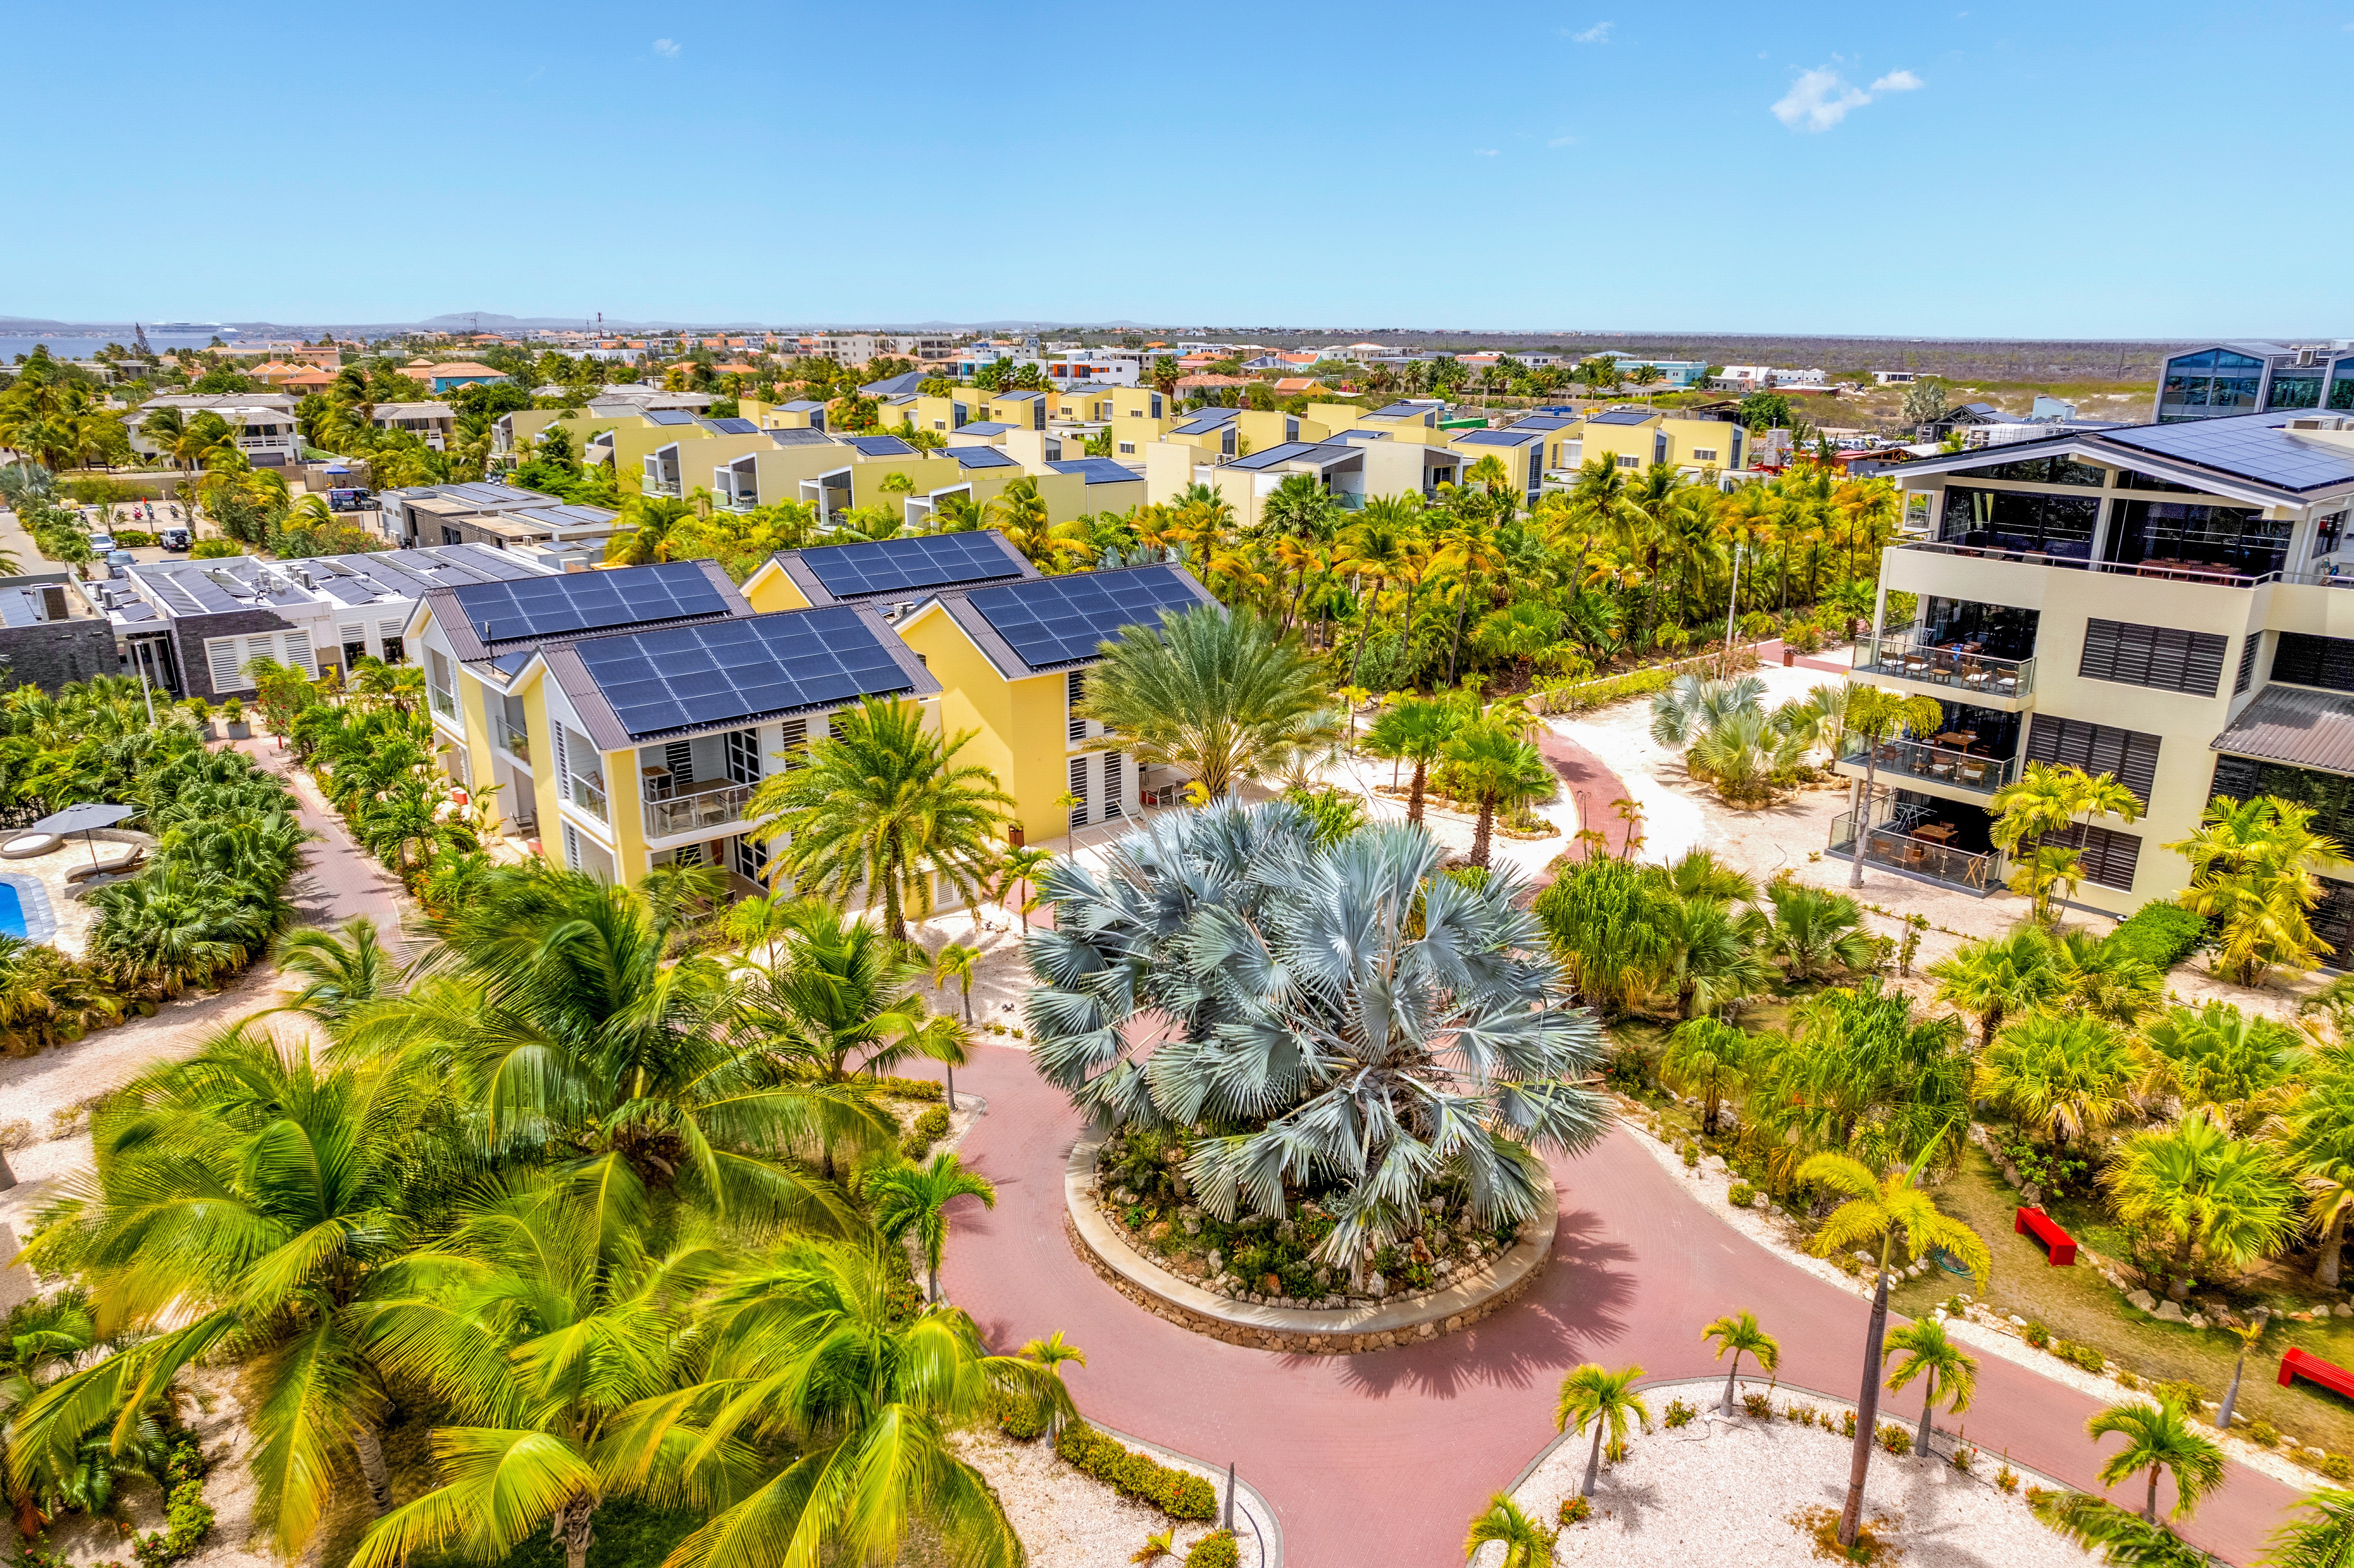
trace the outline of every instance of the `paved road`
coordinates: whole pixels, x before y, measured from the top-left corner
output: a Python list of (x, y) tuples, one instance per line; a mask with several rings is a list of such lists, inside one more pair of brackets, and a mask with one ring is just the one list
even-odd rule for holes
[[(997, 1184), (996, 1211), (960, 1204), (943, 1277), (948, 1290), (1000, 1348), (1060, 1330), (1089, 1353), (1090, 1366), (1068, 1373), (1080, 1408), (1100, 1421), (1214, 1463), (1233, 1460), (1279, 1511), (1291, 1568), (1458, 1564), (1465, 1521), (1553, 1437), (1552, 1414), (1561, 1374), (1579, 1361), (1639, 1362), (1653, 1378), (1722, 1373), (1699, 1338), (1701, 1325), (1725, 1311), (1750, 1308), (1784, 1345), (1783, 1380), (1831, 1393), (1856, 1388), (1868, 1305), (1778, 1258), (1703, 1207), (1623, 1130), (1585, 1159), (1555, 1166), (1562, 1192), (1554, 1261), (1524, 1301), (1472, 1330), (1409, 1350), (1341, 1358), (1297, 1357), (1227, 1347), (1145, 1314), (1106, 1287), (1073, 1254), (1063, 1232), (1062, 1170), (1080, 1127), (1065, 1100), (1037, 1079), (1019, 1049), (985, 1046), (958, 1079), (990, 1103), (963, 1149), (968, 1162)], [(1985, 1354), (1967, 1433), (1987, 1449), (2090, 1489), (2099, 1459), (2084, 1429), (2097, 1403), (2009, 1361)], [(2245, 1563), (2294, 1499), (2289, 1488), (2234, 1466), (2225, 1487), (2203, 1504), (2187, 1533), (2200, 1545)], [(1918, 1416), (1910, 1395), (1890, 1396), (1893, 1417)]]
[[(1631, 821), (1619, 818), (1611, 802), (1628, 797), (1628, 790), (1619, 777), (1589, 749), (1546, 728), (1539, 728), (1535, 736), (1539, 750), (1577, 803), (1581, 827), (1605, 833), (1610, 853), (1622, 854), (1630, 835), (1641, 832), (1639, 815)], [(1575, 860), (1584, 859), (1588, 846), (1574, 842), (1565, 852)]]

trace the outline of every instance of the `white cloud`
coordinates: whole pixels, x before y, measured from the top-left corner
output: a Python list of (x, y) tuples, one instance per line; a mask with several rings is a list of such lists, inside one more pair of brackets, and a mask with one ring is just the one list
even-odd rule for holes
[(1851, 110), (1872, 102), (1877, 95), (1918, 90), (1926, 84), (1910, 69), (1899, 69), (1875, 79), (1867, 90), (1849, 83), (1836, 66), (1827, 64), (1798, 74), (1784, 96), (1770, 106), (1770, 111), (1787, 127), (1808, 132), (1823, 132), (1840, 123)]
[(1499, 155), (1499, 149), (1474, 149), (1477, 155), (1488, 157), (1494, 157)]
[(1583, 44), (1606, 44), (1609, 42), (1612, 30), (1615, 25), (1612, 21), (1605, 20), (1584, 30), (1567, 35), (1573, 42)]
[(672, 39), (665, 37), (654, 40), (652, 46), (653, 52), (666, 58), (677, 57), (681, 51), (681, 46)]
[(1549, 139), (1546, 144), (1553, 149), (1576, 144), (1578, 138), (1573, 135), (1563, 135)]

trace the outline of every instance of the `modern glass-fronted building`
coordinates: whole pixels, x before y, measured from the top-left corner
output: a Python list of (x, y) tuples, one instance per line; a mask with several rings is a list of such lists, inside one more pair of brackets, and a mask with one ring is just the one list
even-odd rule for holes
[(2328, 345), (2289, 345), (2260, 342), (2240, 342), (2204, 347), (2174, 355), (2165, 363), (2154, 418), (2161, 424), (2262, 412), (2317, 408), (2354, 412), (2354, 348)]

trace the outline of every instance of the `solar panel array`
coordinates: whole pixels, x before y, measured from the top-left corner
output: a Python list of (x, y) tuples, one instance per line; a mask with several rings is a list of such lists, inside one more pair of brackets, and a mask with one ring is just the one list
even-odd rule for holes
[(695, 422), (695, 416), (687, 410), (680, 409), (645, 409), (641, 411), (643, 418), (652, 424), (663, 427), (691, 425)]
[(697, 562), (675, 562), (602, 572), (557, 575), (461, 587), (454, 591), (460, 608), (485, 644), (525, 638), (561, 636), (642, 622), (725, 613), (729, 605)]
[(843, 437), (844, 442), (868, 457), (909, 455), (914, 450), (896, 437), (885, 435)]
[(2223, 418), (2102, 432), (2100, 439), (2157, 455), (2173, 458), (2291, 490), (2304, 490), (2354, 479), (2354, 460), (2319, 442), (2301, 441), (2282, 428), (2292, 415), (2275, 414)]
[(1087, 484), (1140, 482), (1141, 475), (1111, 459), (1099, 457), (1053, 461), (1046, 465), (1055, 472), (1082, 474)]
[(1022, 572), (992, 532), (969, 532), (823, 546), (802, 551), (800, 558), (830, 593), (843, 600), (903, 590), (935, 588), (955, 584), (991, 581), (1020, 577)]
[(758, 426), (751, 420), (737, 417), (707, 419), (705, 423), (716, 431), (727, 434), (744, 434), (758, 433)]
[(1511, 446), (1524, 445), (1531, 441), (1542, 439), (1543, 432), (1525, 429), (1491, 429), (1465, 432), (1456, 439), (1465, 443)]
[(910, 677), (851, 608), (834, 607), (614, 635), (578, 643), (576, 652), (626, 730), (635, 737), (851, 702), (861, 697), (911, 690)]
[(1650, 412), (1639, 409), (1615, 409), (1590, 416), (1588, 422), (1599, 425), (1642, 425), (1654, 417)]
[(1019, 467), (1015, 460), (999, 449), (990, 446), (950, 446), (943, 450), (943, 454), (956, 460), (964, 469)]
[(1003, 587), (973, 590), (966, 596), (970, 604), (1034, 671), (1097, 657), (1101, 645), (1132, 624), (1157, 627), (1163, 610), (1183, 611), (1203, 601), (1179, 569), (1164, 564), (1119, 570), (1042, 578)]

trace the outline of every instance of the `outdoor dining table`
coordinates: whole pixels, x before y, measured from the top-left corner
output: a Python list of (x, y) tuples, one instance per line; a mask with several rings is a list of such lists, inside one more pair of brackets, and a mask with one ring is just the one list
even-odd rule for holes
[(1914, 830), (1914, 836), (1945, 843), (1949, 842), (1957, 833), (1957, 830), (1953, 824), (1942, 822), (1919, 826)]
[(1974, 732), (1947, 732), (1935, 735), (1931, 737), (1932, 744), (1950, 746), (1959, 749), (1966, 749), (1978, 739)]

